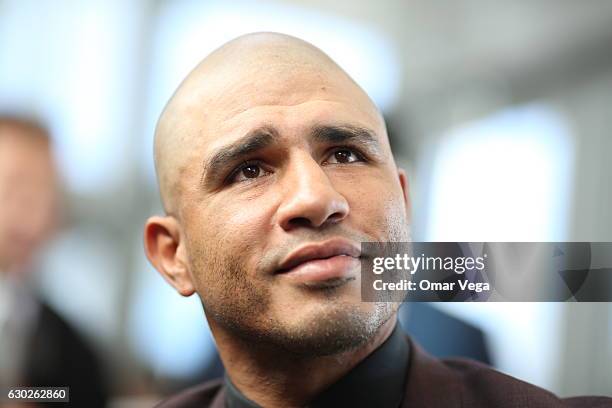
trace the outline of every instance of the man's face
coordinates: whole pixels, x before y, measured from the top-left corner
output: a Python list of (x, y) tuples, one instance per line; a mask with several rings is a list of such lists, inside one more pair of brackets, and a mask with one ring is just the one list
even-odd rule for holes
[(246, 338), (270, 342), (300, 353), (328, 354), (363, 343), (394, 313), (396, 305), (361, 302), (359, 248), (362, 241), (408, 241), (407, 208), (405, 192), (392, 157), (383, 122), (360, 90), (346, 80), (322, 79), (316, 75), (288, 73), (282, 68), (254, 71), (250, 77), (259, 79), (229, 88), (222, 87), (201, 100), (195, 99), (184, 111), (183, 133), (195, 141), (188, 163), (181, 171), (180, 194), (178, 213), (190, 272), (209, 319)]
[(54, 167), (48, 144), (44, 141), (22, 133), (30, 131), (10, 126), (0, 126), (0, 268), (21, 267), (44, 241), (53, 228), (57, 199)]

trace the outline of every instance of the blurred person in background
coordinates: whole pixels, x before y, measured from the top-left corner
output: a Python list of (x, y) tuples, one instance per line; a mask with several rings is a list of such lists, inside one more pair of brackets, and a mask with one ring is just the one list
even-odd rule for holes
[(47, 242), (57, 227), (59, 205), (59, 182), (52, 152), (52, 145), (49, 133), (45, 127), (33, 120), (13, 115), (0, 115), (0, 389), (5, 390), (13, 387), (42, 386), (70, 387), (70, 405), (82, 407), (104, 407), (107, 399), (107, 392), (100, 365), (92, 349), (74, 329), (35, 293), (28, 281), (34, 255), (41, 246)]

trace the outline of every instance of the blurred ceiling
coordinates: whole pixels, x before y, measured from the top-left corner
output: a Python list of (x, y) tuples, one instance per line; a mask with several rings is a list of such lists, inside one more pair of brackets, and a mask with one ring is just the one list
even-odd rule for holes
[(450, 89), (475, 82), (490, 81), (504, 81), (513, 88), (513, 98), (526, 99), (536, 89), (556, 84), (561, 80), (592, 74), (592, 70), (612, 66), (612, 2), (605, 0), (580, 1), (568, 0), (516, 0), (512, 1), (472, 0), (402, 0), (368, 1), (337, 0), (333, 2), (321, 0), (286, 0), (282, 2), (318, 9), (371, 24), (386, 34), (394, 41), (404, 65), (403, 91), (415, 96), (441, 93), (448, 94)]

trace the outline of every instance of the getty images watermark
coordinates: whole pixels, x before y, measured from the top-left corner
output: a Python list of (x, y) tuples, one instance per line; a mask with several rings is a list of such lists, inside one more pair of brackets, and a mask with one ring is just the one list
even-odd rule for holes
[(535, 243), (430, 242), (392, 243), (366, 242), (362, 244), (361, 273), (361, 292), (364, 301), (481, 301), (529, 301), (534, 302), (595, 301), (612, 302), (612, 243), (558, 242)]

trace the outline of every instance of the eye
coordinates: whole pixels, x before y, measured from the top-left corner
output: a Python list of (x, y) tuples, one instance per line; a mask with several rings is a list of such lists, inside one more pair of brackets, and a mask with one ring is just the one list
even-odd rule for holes
[(255, 179), (263, 176), (268, 174), (269, 172), (265, 171), (259, 163), (255, 162), (245, 162), (233, 171), (228, 178), (228, 183), (233, 183), (246, 181), (250, 179)]
[(243, 167), (241, 171), (242, 175), (246, 178), (254, 178), (258, 177), (261, 171), (261, 168), (257, 165), (248, 165)]
[(325, 162), (325, 163), (330, 164), (343, 164), (356, 162), (363, 161), (363, 159), (360, 154), (351, 149), (345, 148), (340, 148), (333, 151)]

